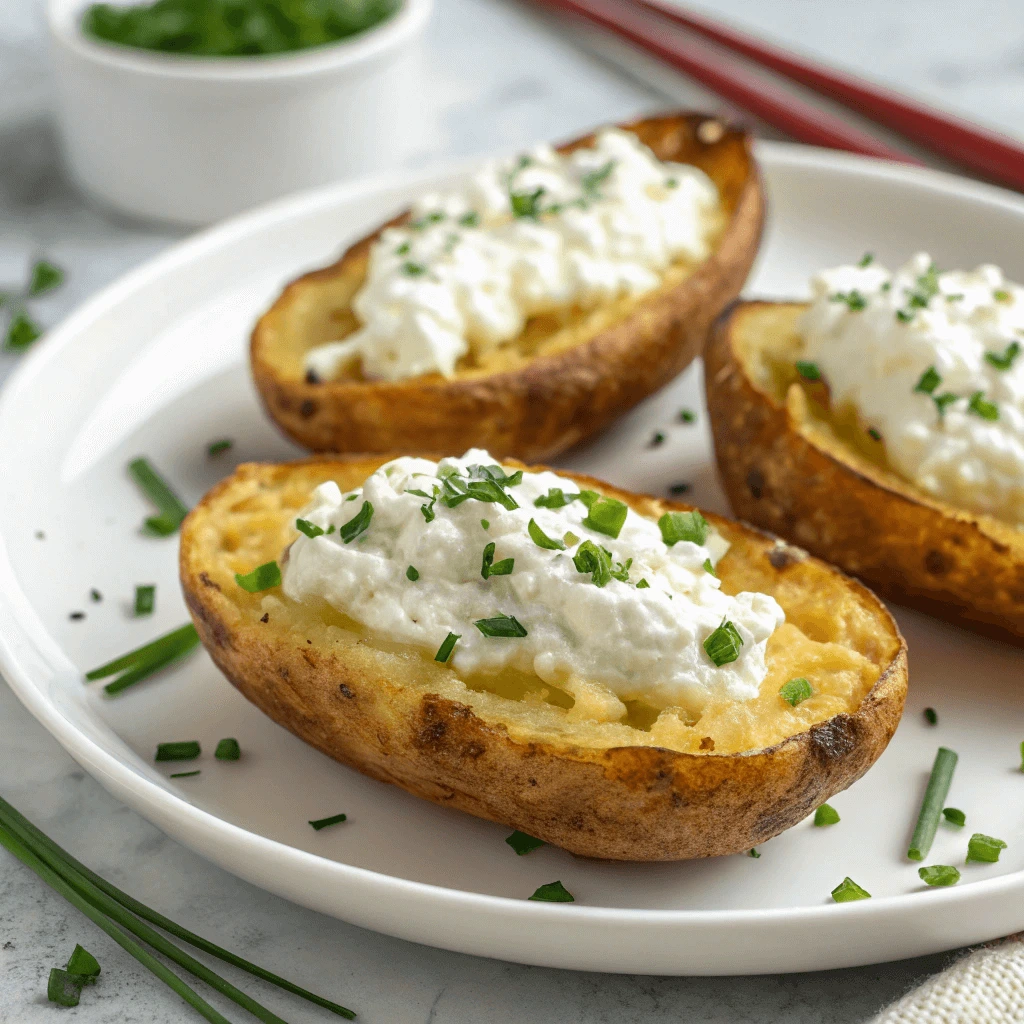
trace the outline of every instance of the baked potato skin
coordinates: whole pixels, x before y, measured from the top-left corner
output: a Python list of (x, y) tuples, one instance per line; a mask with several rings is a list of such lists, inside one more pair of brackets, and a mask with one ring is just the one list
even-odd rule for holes
[(1024, 534), (992, 518), (960, 510), (928, 496), (839, 441), (809, 427), (793, 403), (780, 401), (770, 388), (757, 386), (746, 353), (759, 336), (792, 329), (804, 306), (796, 303), (744, 302), (725, 312), (713, 331), (705, 357), (707, 397), (719, 473), (736, 516), (787, 539), (869, 583), (880, 595), (994, 637), (1019, 643), (1024, 639)]
[[(676, 376), (700, 352), (715, 316), (739, 293), (756, 254), (763, 227), (764, 205), (762, 183), (745, 134), (702, 115), (683, 114), (642, 120), (623, 127), (637, 134), (660, 158), (695, 163), (717, 183), (730, 218), (712, 255), (672, 289), (661, 289), (634, 305), (629, 313), (585, 341), (561, 351), (541, 353), (500, 373), (463, 372), (452, 379), (431, 375), (396, 382), (338, 381), (315, 383), (281, 372), (272, 355), (293, 317), (316, 304), (322, 289), (341, 287), (341, 294), (353, 294), (363, 279), (369, 252), (380, 231), (356, 243), (332, 266), (307, 274), (291, 283), (255, 327), (249, 350), (254, 381), (267, 412), (288, 437), (312, 451), (462, 454), (470, 446), (486, 447), (495, 457), (517, 456), (528, 460), (549, 458), (596, 432)], [(593, 142), (589, 135), (559, 148), (568, 151)]]
[[(329, 476), (354, 487), (386, 459), (341, 462), (310, 461), (282, 466), (245, 465), (211, 492), (188, 517), (182, 531), (180, 565), (183, 590), (199, 635), (218, 667), (251, 702), (297, 736), (342, 763), (429, 800), (518, 829), (579, 855), (613, 860), (668, 861), (742, 852), (790, 827), (863, 774), (884, 750), (898, 723), (907, 689), (906, 647), (888, 613), (866, 589), (835, 570), (746, 527), (708, 516), (734, 544), (728, 556), (756, 561), (757, 572), (785, 587), (818, 588), (825, 594), (853, 587), (860, 606), (878, 618), (879, 645), (892, 657), (855, 713), (838, 715), (773, 747), (742, 755), (689, 754), (651, 746), (600, 748), (515, 739), (503, 723), (487, 721), (467, 705), (437, 694), (396, 685), (381, 668), (378, 652), (357, 642), (340, 658), (305, 641), (301, 634), (241, 613), (232, 594), (209, 575), (211, 537), (222, 509), (241, 493), (279, 488), (286, 477), (308, 471), (316, 482)], [(628, 494), (578, 475), (581, 486), (596, 486), (646, 512), (687, 506)]]

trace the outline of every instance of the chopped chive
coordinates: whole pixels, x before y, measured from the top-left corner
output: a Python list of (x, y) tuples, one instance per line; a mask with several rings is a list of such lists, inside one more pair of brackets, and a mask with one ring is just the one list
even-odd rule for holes
[(969, 841), (968, 845), (967, 862), (973, 861), (985, 863), (993, 863), (998, 862), (1001, 850), (1006, 849), (1008, 845), (1002, 840), (979, 833), (974, 833)]
[(93, 983), (101, 972), (101, 968), (97, 959), (79, 944), (76, 945), (66, 965), (67, 972), (86, 980), (86, 983)]
[(807, 679), (802, 677), (798, 677), (790, 680), (781, 687), (779, 691), (781, 698), (794, 707), (813, 695), (813, 691)]
[(869, 427), (867, 431), (868, 435), (874, 440), (878, 442), (882, 441), (882, 435), (877, 429), (873, 427)]
[(930, 886), (948, 886), (956, 884), (960, 879), (961, 875), (956, 867), (945, 865), (934, 865), (932, 866), (923, 866), (918, 869), (919, 878)]
[(993, 421), (998, 420), (999, 416), (999, 411), (998, 406), (994, 403), (985, 399), (983, 392), (979, 390), (973, 393), (970, 397), (968, 407), (968, 411), (986, 420)]
[(544, 186), (539, 186), (531, 192), (510, 192), (509, 196), (512, 215), (517, 218), (531, 218), (536, 219), (541, 214), (540, 200), (545, 191)]
[(948, 807), (943, 809), (942, 813), (947, 822), (958, 827), (963, 827), (966, 822), (966, 817), (964, 812), (958, 808)]
[(857, 264), (858, 267), (863, 268), (869, 266), (875, 259), (873, 252), (865, 252)]
[(336, 824), (347, 821), (347, 815), (343, 813), (307, 822), (314, 830), (318, 831)]
[(419, 580), (420, 574), (418, 570), (413, 566), (409, 565), (406, 570), (406, 576), (410, 581), (415, 582)]
[(238, 586), (250, 593), (258, 593), (281, 585), (282, 579), (279, 565), (275, 560), (259, 566), (246, 574), (235, 574), (235, 580)]
[(408, 242), (404, 242), (396, 248), (395, 253), (396, 255), (403, 256), (407, 255), (410, 251), (410, 246)]
[(734, 662), (739, 658), (743, 640), (732, 621), (725, 620), (703, 641), (703, 648), (713, 663), (718, 667)]
[(233, 441), (229, 439), (222, 439), (211, 443), (208, 447), (208, 456), (212, 458), (220, 455), (229, 450), (233, 447)]
[(405, 261), (402, 266), (402, 271), (405, 275), (413, 277), (420, 276), (426, 273), (427, 268), (422, 264), (412, 261)]
[(1012, 340), (1002, 354), (990, 352), (986, 352), (984, 358), (989, 364), (1002, 371), (1009, 370), (1021, 351), (1021, 347), (1020, 343)]
[(296, 529), (310, 539), (314, 539), (325, 534), (324, 529), (303, 518), (297, 518), (295, 523)]
[(75, 859), (0, 798), (0, 842), (51, 887), (71, 903), (213, 1024), (229, 1024), (226, 1019), (159, 961), (121, 930), (121, 925), (243, 1007), (269, 1021), (273, 1019), (267, 1010), (201, 963), (185, 953), (143, 922), (147, 921), (201, 950), (345, 1018), (352, 1019), (355, 1015), (351, 1010), (306, 990), (234, 954), (170, 920), (106, 881)]
[(460, 226), (467, 227), (476, 227), (479, 223), (479, 214), (475, 212), (471, 211), (459, 217), (458, 222)]
[(157, 747), (154, 760), (158, 762), (168, 761), (191, 760), (201, 756), (200, 742), (193, 740), (191, 741), (180, 741), (160, 743)]
[(492, 576), (510, 575), (514, 568), (514, 558), (507, 558), (495, 563), (494, 558), (496, 546), (494, 542), (490, 542), (485, 546), (482, 557), (481, 574), (482, 578), (486, 580)]
[(1019, 750), (1020, 750), (1021, 759), (1021, 763), (1020, 768), (1021, 772), (1024, 772), (1024, 742), (1021, 742)]
[(911, 311), (901, 309), (896, 311), (895, 316), (898, 321), (905, 324), (910, 323), (914, 318), (915, 314)]
[(545, 841), (537, 839), (520, 831), (516, 830), (504, 840), (514, 851), (517, 855), (522, 856), (542, 846), (546, 845)]
[(98, 603), (102, 601), (102, 594), (99, 590), (95, 588), (91, 588), (90, 593), (90, 598), (94, 603)]
[(945, 295), (945, 300), (949, 302), (962, 301), (965, 297), (965, 293), (950, 293)]
[(461, 639), (461, 635), (449, 632), (439, 648), (434, 659), (436, 662), (445, 663), (449, 660), (452, 653), (458, 640)]
[(41, 336), (42, 330), (25, 312), (19, 310), (11, 317), (5, 337), (4, 348), (10, 351), (22, 351), (26, 349)]
[(936, 406), (940, 419), (944, 418), (946, 408), (958, 400), (958, 396), (952, 393), (947, 392), (939, 395), (933, 395), (933, 400)]
[[(938, 719), (936, 711), (932, 707), (928, 707), (923, 710), (923, 715), (928, 724), (935, 726), (937, 723)], [(1022, 755), (1024, 755), (1024, 751), (1022, 751)]]
[(705, 572), (717, 578), (717, 574), (713, 565), (710, 558), (709, 558), (704, 561), (703, 566), (702, 566)]
[(568, 903), (575, 902), (574, 898), (559, 880), (540, 886), (529, 899), (532, 900), (550, 902), (563, 902)]
[(837, 811), (830, 805), (825, 803), (816, 808), (814, 819), (814, 825), (818, 827), (833, 825), (840, 822), (840, 817)]
[(755, 859), (759, 859), (761, 856), (760, 852), (755, 848), (751, 848), (748, 852), (748, 856)]
[(810, 381), (820, 381), (822, 377), (820, 369), (815, 362), (799, 360), (795, 362), (796, 372), (804, 379)]
[(480, 522), (481, 526), (484, 530), (488, 530), (490, 525), (489, 521), (486, 519), (481, 519)]
[(657, 520), (663, 541), (669, 548), (682, 541), (689, 542), (699, 545), (704, 545), (709, 532), (709, 524), (698, 510), (687, 512), (666, 512)]
[(867, 307), (867, 300), (859, 290), (855, 289), (851, 289), (848, 293), (839, 292), (830, 296), (830, 301), (845, 303), (851, 311), (861, 311)]
[(997, 302), (1006, 303), (1011, 300), (1011, 294), (1008, 290), (1002, 289), (997, 289), (993, 291), (993, 297)]
[(669, 485), (668, 490), (671, 495), (677, 496), (686, 493), (690, 490), (692, 485), (687, 482), (679, 482)]
[(847, 876), (831, 893), (833, 900), (838, 903), (847, 902), (870, 898), (870, 894), (850, 878)]
[(588, 539), (581, 544), (573, 556), (573, 563), (579, 573), (591, 575), (591, 582), (600, 587), (604, 587), (613, 578), (611, 554), (607, 550)]
[(559, 488), (551, 487), (546, 495), (539, 496), (533, 504), (537, 507), (543, 507), (553, 509), (561, 508), (580, 497), (579, 493), (573, 494), (566, 494)]
[(69, 614), (69, 619), (74, 621), (78, 621), (82, 620), (86, 618), (85, 612), (81, 611), (74, 611)]
[(687, 424), (693, 424), (696, 420), (696, 413), (686, 407), (678, 413), (680, 421)]
[(225, 760), (236, 761), (240, 759), (241, 755), (240, 745), (237, 739), (232, 737), (227, 737), (219, 740), (215, 752), (215, 758), (218, 760)]
[(913, 389), (915, 393), (922, 393), (931, 395), (936, 389), (942, 381), (942, 377), (937, 371), (934, 366), (929, 366), (923, 373)]
[(51, 968), (47, 986), (47, 997), (48, 1001), (64, 1007), (74, 1007), (79, 1005), (81, 992), (84, 984), (82, 978), (60, 968)]
[(571, 547), (579, 543), (580, 539), (576, 534), (571, 531), (566, 531), (562, 538), (567, 547)]
[(149, 517), (144, 521), (143, 532), (157, 536), (168, 536), (177, 531), (189, 511), (165, 481), (144, 457), (140, 457), (133, 460), (128, 466), (129, 474), (146, 496), (156, 507), (159, 513), (157, 516)]
[(484, 636), (498, 638), (518, 638), (528, 636), (527, 631), (514, 616), (508, 616), (500, 613), (496, 616), (488, 619), (475, 620), (474, 624)]
[(364, 501), (358, 513), (350, 520), (339, 528), (338, 533), (344, 543), (348, 544), (367, 529), (371, 521), (374, 511), (373, 505), (368, 501)]
[(651, 447), (657, 447), (664, 443), (666, 439), (666, 434), (662, 431), (658, 430), (652, 436), (650, 444)]
[(956, 753), (946, 747), (939, 747), (937, 751), (917, 822), (907, 856), (913, 860), (923, 860), (930, 850), (938, 825), (944, 803), (949, 791), (953, 774), (958, 758)]
[(650, 585), (648, 581), (644, 578), (641, 578), (636, 585), (636, 589), (649, 589)]
[(56, 288), (64, 282), (64, 271), (59, 267), (46, 259), (37, 260), (32, 268), (28, 292), (30, 296), (36, 297)]
[(87, 673), (85, 679), (91, 681), (122, 673), (117, 679), (105, 685), (105, 692), (112, 696), (178, 660), (198, 646), (199, 637), (193, 624), (189, 623)]
[(137, 585), (135, 589), (134, 616), (142, 616), (152, 614), (155, 607), (155, 585)]
[(173, 773), (168, 777), (173, 778), (183, 778), (195, 776), (201, 774), (200, 768), (195, 770), (177, 773)]
[[(359, 496), (358, 494), (350, 494), (345, 498), (345, 502), (349, 502), (353, 501), (358, 500)], [(333, 525), (332, 528), (327, 532), (331, 532), (333, 529)]]
[(617, 539), (626, 520), (628, 513), (628, 505), (616, 499), (599, 496), (589, 506), (588, 514), (582, 522), (583, 525), (595, 531)]
[(529, 535), (536, 545), (547, 550), (565, 550), (565, 542), (547, 536), (532, 517), (528, 525), (528, 531)]

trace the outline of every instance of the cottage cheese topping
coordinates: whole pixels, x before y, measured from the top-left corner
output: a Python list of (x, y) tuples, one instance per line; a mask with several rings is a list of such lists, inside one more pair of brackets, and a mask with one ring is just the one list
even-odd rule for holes
[(803, 321), (804, 359), (816, 364), (828, 386), (833, 409), (852, 404), (864, 426), (882, 437), (888, 462), (896, 472), (925, 491), (956, 506), (1024, 525), (1024, 356), (1024, 287), (1006, 281), (1000, 268), (986, 264), (973, 271), (937, 272), (928, 254), (919, 253), (894, 274), (874, 262), (824, 271), (812, 280), (814, 300)]
[[(775, 599), (759, 593), (722, 594), (719, 580), (703, 567), (706, 560), (716, 563), (729, 545), (712, 531), (702, 545), (685, 539), (666, 545), (659, 524), (628, 511), (617, 538), (588, 527), (583, 520), (599, 508), (577, 497), (558, 509), (535, 505), (555, 487), (566, 497), (581, 493), (577, 484), (552, 472), (526, 473), (499, 488), (516, 507), (470, 498), (449, 508), (443, 494), (457, 492), (494, 461), (486, 451), (472, 450), (463, 457), (432, 461), (404, 456), (379, 469), (357, 490), (344, 495), (333, 481), (320, 485), (303, 517), (328, 533), (311, 538), (301, 534), (290, 550), (283, 573), (284, 593), (296, 601), (321, 598), (380, 637), (413, 645), (434, 656), (450, 632), (459, 635), (450, 664), (463, 677), (517, 669), (581, 697), (597, 683), (610, 702), (612, 720), (626, 713), (619, 701), (639, 699), (658, 709), (677, 705), (700, 708), (711, 698), (754, 698), (766, 673), (765, 645), (785, 616)], [(743, 642), (737, 659), (717, 668), (702, 644), (725, 620), (732, 623)], [(573, 560), (588, 543), (609, 552), (615, 576), (599, 587), (595, 573), (581, 570)], [(473, 623), (502, 615), (516, 618), (526, 636), (487, 636)], [(364, 533), (346, 543), (343, 529), (369, 502), (373, 515)], [(540, 546), (529, 530), (531, 518), (545, 537), (567, 545), (564, 551)], [(493, 543), (491, 576), (482, 577), (486, 545)], [(445, 491), (445, 476), (457, 471), (453, 490)], [(438, 487), (443, 496), (427, 501)]]
[(362, 327), (344, 340), (319, 346), (308, 352), (307, 368), (318, 380), (331, 380), (357, 358), (366, 377), (393, 380), (434, 372), (452, 376), (458, 360), (469, 353), (478, 354), (517, 338), (531, 316), (573, 308), (586, 309), (657, 288), (667, 267), (678, 261), (698, 262), (709, 254), (709, 240), (722, 217), (716, 186), (694, 166), (661, 162), (632, 134), (610, 128), (600, 133), (594, 146), (562, 157), (546, 144), (515, 160), (491, 161), (454, 191), (428, 195), (415, 204), (410, 225), (386, 230), (372, 249), (366, 281), (352, 303)]

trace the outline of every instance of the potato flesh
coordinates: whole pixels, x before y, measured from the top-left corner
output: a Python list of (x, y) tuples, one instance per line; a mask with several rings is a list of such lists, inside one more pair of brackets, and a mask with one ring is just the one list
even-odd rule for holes
[[(381, 680), (450, 698), (470, 706), (486, 721), (503, 724), (510, 734), (525, 741), (544, 739), (601, 748), (624, 746), (657, 746), (690, 753), (728, 754), (763, 749), (843, 712), (855, 712), (893, 653), (878, 648), (870, 612), (848, 594), (838, 601), (818, 602), (805, 586), (772, 579), (771, 572), (756, 568), (766, 559), (743, 558), (743, 543), (736, 544), (717, 567), (726, 593), (754, 590), (772, 593), (787, 612), (787, 621), (769, 640), (767, 651), (768, 672), (755, 699), (743, 703), (719, 698), (698, 709), (669, 708), (660, 713), (638, 701), (630, 702), (621, 721), (590, 721), (573, 712), (574, 699), (565, 691), (522, 673), (461, 680), (450, 667), (435, 663), (427, 653), (367, 635), (360, 626), (323, 602), (298, 604), (277, 592), (249, 595), (235, 585), (234, 574), (278, 558), (295, 536), (294, 519), (309, 499), (312, 488), (329, 474), (310, 472), (294, 474), (280, 489), (258, 489), (234, 500), (218, 517), (207, 520), (205, 544), (211, 549), (209, 575), (228, 595), (246, 623), (257, 623), (265, 614), (276, 629), (285, 629), (291, 643), (305, 646), (308, 639), (321, 651), (370, 648), (377, 653)], [(795, 677), (807, 677), (815, 695), (793, 708), (778, 695), (781, 685)]]

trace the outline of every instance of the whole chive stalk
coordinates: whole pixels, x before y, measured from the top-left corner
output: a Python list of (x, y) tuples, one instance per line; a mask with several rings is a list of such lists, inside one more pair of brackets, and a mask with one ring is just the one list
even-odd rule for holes
[(157, 508), (159, 514), (144, 521), (143, 532), (162, 537), (176, 532), (190, 510), (181, 501), (166, 482), (145, 458), (140, 457), (129, 463), (128, 472), (145, 495)]
[(946, 747), (939, 747), (937, 751), (917, 822), (908, 852), (908, 858), (918, 861), (923, 860), (930, 850), (950, 787), (953, 774), (958, 758), (956, 753)]
[[(349, 1009), (315, 994), (228, 951), (165, 917), (116, 887), (79, 862), (30, 822), (0, 796), (0, 829), (6, 828), (15, 833), (34, 854), (47, 853), (52, 856), (51, 861), (76, 874), (135, 915), (153, 924), (195, 947), (278, 987), (347, 1019), (354, 1019), (355, 1013)], [(167, 972), (176, 981), (180, 981), (174, 974)]]
[(179, 660), (199, 645), (199, 638), (194, 626), (189, 623), (155, 640), (87, 673), (86, 680), (93, 681), (121, 673), (117, 679), (105, 686), (106, 694), (113, 696), (163, 668)]

